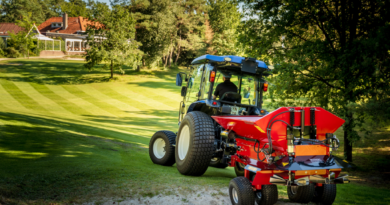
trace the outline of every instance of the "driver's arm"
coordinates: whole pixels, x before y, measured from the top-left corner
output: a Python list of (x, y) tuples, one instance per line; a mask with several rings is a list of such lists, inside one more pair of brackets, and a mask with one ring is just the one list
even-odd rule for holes
[(213, 95), (213, 100), (216, 100), (217, 96)]

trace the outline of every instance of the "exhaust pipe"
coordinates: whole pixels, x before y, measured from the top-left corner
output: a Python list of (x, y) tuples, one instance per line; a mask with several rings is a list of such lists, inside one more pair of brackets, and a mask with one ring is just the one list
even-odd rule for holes
[(298, 185), (299, 186), (305, 186), (309, 185), (310, 182), (309, 177), (304, 177), (296, 180), (294, 180), (294, 183)]
[(350, 180), (348, 179), (348, 175), (344, 175), (342, 176), (337, 177), (339, 178), (335, 178), (333, 182), (336, 184), (343, 184), (350, 183)]
[(270, 182), (271, 184), (282, 185), (286, 185), (287, 181), (287, 180), (284, 179), (280, 176), (275, 174), (275, 176), (274, 174), (271, 178), (270, 176)]

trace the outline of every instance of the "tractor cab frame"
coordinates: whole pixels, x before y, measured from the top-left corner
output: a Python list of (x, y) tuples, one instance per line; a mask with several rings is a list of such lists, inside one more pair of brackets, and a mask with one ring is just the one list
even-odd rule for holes
[[(263, 99), (263, 94), (268, 88), (268, 84), (264, 78), (269, 75), (270, 70), (264, 62), (251, 58), (246, 58), (234, 56), (219, 56), (205, 55), (194, 60), (189, 68), (189, 74), (181, 72), (176, 75), (176, 86), (182, 86), (181, 93), (183, 99), (180, 103), (179, 114), (179, 124), (186, 113), (194, 111), (201, 111), (210, 116), (217, 115), (263, 115), (267, 114), (266, 110), (262, 109)], [(218, 84), (223, 82), (222, 77), (225, 74), (230, 74), (232, 82), (238, 87), (238, 93), (230, 93), (231, 97), (223, 97), (214, 99), (214, 93)], [(183, 79), (185, 83), (183, 86)]]

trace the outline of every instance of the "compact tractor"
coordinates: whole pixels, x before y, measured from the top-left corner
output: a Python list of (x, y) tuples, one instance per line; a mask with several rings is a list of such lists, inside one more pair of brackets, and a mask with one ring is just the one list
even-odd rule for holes
[[(224, 168), (228, 166), (234, 167), (237, 177), (231, 180), (229, 187), (229, 194), (232, 204), (250, 204), (269, 205), (275, 204), (278, 199), (277, 185), (287, 186), (288, 197), (291, 201), (299, 203), (309, 203), (310, 201), (321, 204), (332, 204), (336, 196), (336, 184), (349, 183), (347, 175), (342, 176), (340, 172), (344, 165), (341, 159), (332, 156), (332, 152), (338, 148), (339, 142), (334, 133), (345, 121), (320, 107), (282, 107), (270, 112), (263, 108), (263, 97), (268, 88), (268, 84), (265, 78), (270, 74), (270, 70), (264, 62), (251, 58), (246, 58), (235, 56), (224, 56), (204, 55), (193, 60), (188, 74), (182, 72), (177, 74), (176, 84), (181, 87), (181, 95), (184, 100), (180, 102), (179, 115), (179, 128), (177, 133), (169, 131), (157, 131), (150, 140), (149, 149), (150, 157), (153, 163), (168, 166), (172, 166), (175, 162), (179, 172), (184, 175), (199, 176), (204, 174), (209, 166)], [(231, 82), (237, 86), (237, 92), (226, 92), (218, 98), (213, 97), (217, 85), (223, 82), (222, 76), (229, 76)]]

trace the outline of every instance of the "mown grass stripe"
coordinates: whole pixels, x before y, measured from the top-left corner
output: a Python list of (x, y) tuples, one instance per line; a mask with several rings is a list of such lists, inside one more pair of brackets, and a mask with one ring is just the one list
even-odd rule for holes
[(18, 101), (10, 94), (6, 91), (0, 83), (0, 104), (6, 108), (8, 109), (17, 110), (28, 112), (30, 111)]
[(149, 82), (140, 83), (134, 82), (127, 84), (127, 88), (137, 94), (146, 96), (151, 99), (156, 100), (166, 105), (174, 108), (178, 106), (178, 105), (181, 100), (180, 96), (180, 92), (179, 88), (176, 93), (171, 92), (159, 87), (163, 86), (165, 84), (163, 82), (159, 82), (147, 81)]
[[(59, 95), (47, 87), (49, 85), (44, 85), (32, 83), (33, 84), (29, 84), (32, 86), (39, 92), (46, 97), (57, 103), (57, 104), (75, 115), (90, 115), (91, 113), (87, 111), (82, 108), (78, 107), (77, 104), (75, 104), (69, 101), (61, 95)], [(60, 87), (55, 85), (54, 85), (53, 87)], [(52, 89), (56, 90), (58, 89), (54, 88)]]
[(78, 106), (80, 108), (75, 108), (77, 109), (81, 108), (82, 109), (84, 110), (83, 114), (81, 113), (79, 114), (84, 115), (82, 114), (91, 115), (98, 115), (111, 116), (115, 116), (110, 113), (103, 110), (91, 103), (86, 100), (83, 100), (84, 96), (77, 96), (73, 94), (75, 93), (69, 92), (67, 89), (63, 88), (67, 86), (53, 85), (46, 85), (48, 89), (49, 89), (56, 94), (63, 97), (64, 98), (70, 102)]
[[(113, 98), (120, 100), (124, 102), (130, 103), (135, 107), (141, 110), (157, 109), (162, 110), (170, 110), (174, 109), (174, 108), (158, 101), (148, 97), (149, 93), (145, 93), (142, 95), (134, 92), (134, 91), (127, 89), (125, 85), (111, 84), (113, 85), (106, 86), (104, 87), (99, 85), (99, 90), (107, 95), (108, 95)], [(98, 85), (93, 85), (96, 86)]]
[(113, 117), (122, 116), (126, 116), (126, 113), (122, 110), (121, 110), (116, 107), (101, 101), (91, 96), (87, 93), (80, 89), (79, 88), (80, 85), (63, 85), (62, 87), (68, 92), (77, 97), (88, 103), (89, 104), (94, 106), (90, 108), (87, 109), (91, 109), (91, 111), (96, 117), (100, 116), (104, 117), (105, 116)]
[(39, 112), (43, 112), (47, 113), (47, 110), (31, 98), (20, 90), (15, 84), (9, 81), (5, 80), (0, 80), (0, 83), (6, 91), (7, 92), (16, 100), (22, 105), (26, 108), (31, 110)]
[(54, 101), (46, 97), (39, 92), (32, 86), (31, 87), (30, 83), (24, 82), (14, 82), (15, 85), (24, 93), (28, 96), (47, 110), (53, 113), (57, 113), (69, 115), (73, 115), (73, 114), (61, 106), (59, 105)]
[(118, 108), (119, 109), (125, 111), (131, 111), (129, 112), (136, 111), (140, 111), (140, 110), (128, 104), (112, 98), (102, 93), (98, 90), (92, 86), (88, 85), (79, 85), (78, 88), (83, 91), (88, 95), (89, 95), (94, 98)]

